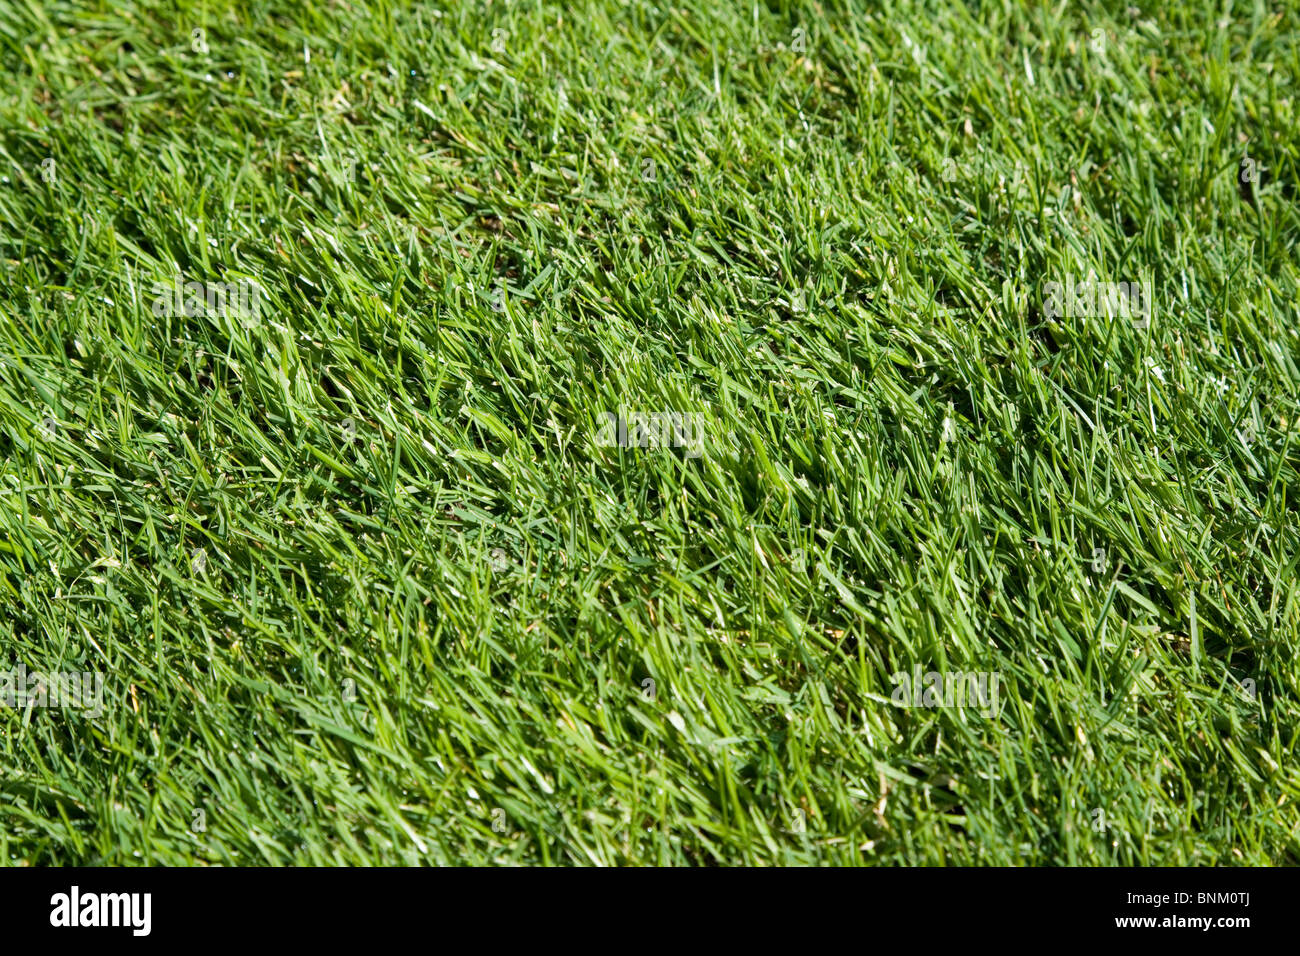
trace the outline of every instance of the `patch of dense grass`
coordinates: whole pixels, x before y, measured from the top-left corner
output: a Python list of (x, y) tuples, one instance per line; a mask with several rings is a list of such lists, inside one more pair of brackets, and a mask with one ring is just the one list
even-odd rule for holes
[[(0, 860), (11, 864), (236, 863), (1295, 863), (1299, 854), (1298, 356), (1296, 4), (1100, 3), (700, 3), (196, 4), (148, 3), (0, 2), (0, 669), (101, 674), (104, 711), (0, 706)], [(1150, 323), (1047, 308), (1046, 283), (1086, 277), (1150, 284)], [(893, 675), (933, 672), (997, 675), (1000, 708), (895, 706)], [(605, 412), (679, 412), (703, 428), (692, 446), (611, 447), (598, 441)], [(155, 300), (179, 282), (256, 289), (257, 315)]]

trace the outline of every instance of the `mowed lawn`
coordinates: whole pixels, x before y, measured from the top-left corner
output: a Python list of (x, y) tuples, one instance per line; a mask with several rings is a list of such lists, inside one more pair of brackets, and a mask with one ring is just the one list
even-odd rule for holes
[(1285, 2), (802, 2), (164, 3), (2, 1), (0, 25), (0, 864), (127, 864), (1293, 864), (1300, 861), (1300, 473), (1300, 325), (1297, 321), (1300, 8)]

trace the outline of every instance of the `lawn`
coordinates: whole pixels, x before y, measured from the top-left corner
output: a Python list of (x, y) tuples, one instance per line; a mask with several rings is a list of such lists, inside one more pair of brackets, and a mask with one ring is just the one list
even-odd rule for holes
[(1300, 321), (1300, 107), (1297, 3), (805, 2), (196, 3), (2, 0), (0, 26), (0, 864), (1267, 865), (1300, 863)]

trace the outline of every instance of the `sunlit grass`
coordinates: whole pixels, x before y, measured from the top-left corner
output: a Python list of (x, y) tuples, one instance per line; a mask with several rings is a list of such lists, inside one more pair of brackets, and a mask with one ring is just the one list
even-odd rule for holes
[[(407, 10), (344, 4), (149, 3), (0, 4), (0, 669), (102, 674), (105, 713), (0, 707), (0, 862), (17, 863), (1295, 864), (1300, 823), (1297, 559), (1297, 10), (1295, 5), (987, 4), (452, 3)], [(1047, 311), (1045, 283), (1085, 277), (1151, 284), (1150, 323)], [(1000, 709), (894, 706), (896, 673), (998, 675)], [(689, 447), (669, 428), (643, 446), (599, 440), (609, 413), (699, 416)], [(256, 314), (185, 299), (184, 283), (256, 289)]]

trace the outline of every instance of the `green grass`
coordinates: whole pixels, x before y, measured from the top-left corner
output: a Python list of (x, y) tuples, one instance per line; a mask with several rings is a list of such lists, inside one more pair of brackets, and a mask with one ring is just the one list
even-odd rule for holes
[[(0, 861), (10, 864), (1279, 864), (1300, 862), (1300, 526), (1298, 6), (1294, 3), (901, 3), (503, 2), (393, 8), (335, 3), (70, 3), (0, 2), (0, 668), (101, 673), (105, 711), (0, 707)], [(1151, 322), (1048, 314), (1045, 283), (1086, 275), (1152, 284)], [(895, 707), (891, 675), (912, 670), (997, 674), (1001, 709)], [(696, 449), (601, 445), (601, 413), (618, 410), (699, 414), (706, 433)], [(261, 314), (153, 315), (154, 286), (177, 274), (194, 283), (257, 281)]]

